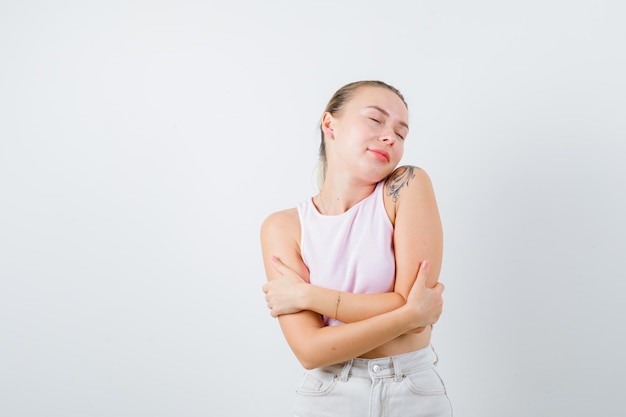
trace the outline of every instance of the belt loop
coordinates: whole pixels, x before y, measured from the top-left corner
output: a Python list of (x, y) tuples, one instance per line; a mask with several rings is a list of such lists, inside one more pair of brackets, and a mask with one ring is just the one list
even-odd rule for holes
[(347, 382), (349, 374), (349, 372), (352, 366), (353, 360), (353, 359), (348, 360), (350, 361), (345, 362), (345, 363), (341, 372), (339, 379), (342, 382)]
[(394, 356), (393, 358), (392, 356), (392, 360), (394, 371), (394, 381), (397, 382), (401, 382), (403, 377), (402, 372), (398, 358)]

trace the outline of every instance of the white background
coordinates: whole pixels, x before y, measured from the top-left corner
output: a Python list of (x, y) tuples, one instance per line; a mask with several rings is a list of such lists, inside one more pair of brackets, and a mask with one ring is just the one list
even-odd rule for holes
[(446, 285), (444, 314), (435, 329), (434, 341), (456, 416), (603, 416), (623, 414), (625, 285), (623, 259), (626, 247), (626, 53), (626, 7), (621, 1), (301, 1), (1, 1), (0, 7), (0, 416), (290, 416), (294, 388), (302, 371), (266, 309), (261, 288), (265, 279), (260, 256), (259, 225), (270, 212), (292, 206), (315, 193), (319, 116), (333, 92), (348, 81), (379, 78), (401, 89), (409, 103), (411, 130), (403, 163), (418, 165), (429, 171), (439, 200), (446, 240), (441, 280)]

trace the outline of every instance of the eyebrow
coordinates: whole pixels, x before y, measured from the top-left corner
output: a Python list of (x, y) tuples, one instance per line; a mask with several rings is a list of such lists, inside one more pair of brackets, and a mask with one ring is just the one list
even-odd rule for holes
[[(368, 106), (365, 108), (369, 108), (374, 109), (382, 113), (387, 117), (391, 116), (390, 115), (387, 111), (380, 107), (375, 105), (371, 105), (373, 106)], [(399, 121), (399, 123), (407, 129), (409, 129), (409, 128), (408, 124), (403, 121)]]

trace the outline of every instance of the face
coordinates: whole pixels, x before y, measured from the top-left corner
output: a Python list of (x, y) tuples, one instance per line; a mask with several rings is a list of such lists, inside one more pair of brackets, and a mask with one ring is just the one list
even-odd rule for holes
[(367, 181), (378, 182), (390, 174), (402, 158), (405, 139), (408, 133), (408, 111), (402, 100), (393, 92), (385, 88), (368, 86), (359, 88), (339, 112), (333, 116), (329, 113), (324, 114), (322, 124), (326, 137), (326, 149), (328, 161), (328, 172), (330, 173), (346, 169)]

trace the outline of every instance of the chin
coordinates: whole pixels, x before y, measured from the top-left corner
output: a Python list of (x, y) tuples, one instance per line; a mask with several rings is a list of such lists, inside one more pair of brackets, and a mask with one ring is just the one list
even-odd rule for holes
[(386, 179), (393, 171), (392, 169), (391, 171), (387, 171), (380, 173), (371, 173), (367, 178), (369, 183), (375, 184)]
[(369, 165), (365, 167), (362, 167), (363, 177), (366, 181), (370, 183), (375, 184), (385, 179), (392, 174), (396, 166), (391, 163), (385, 164), (378, 164), (375, 166)]

